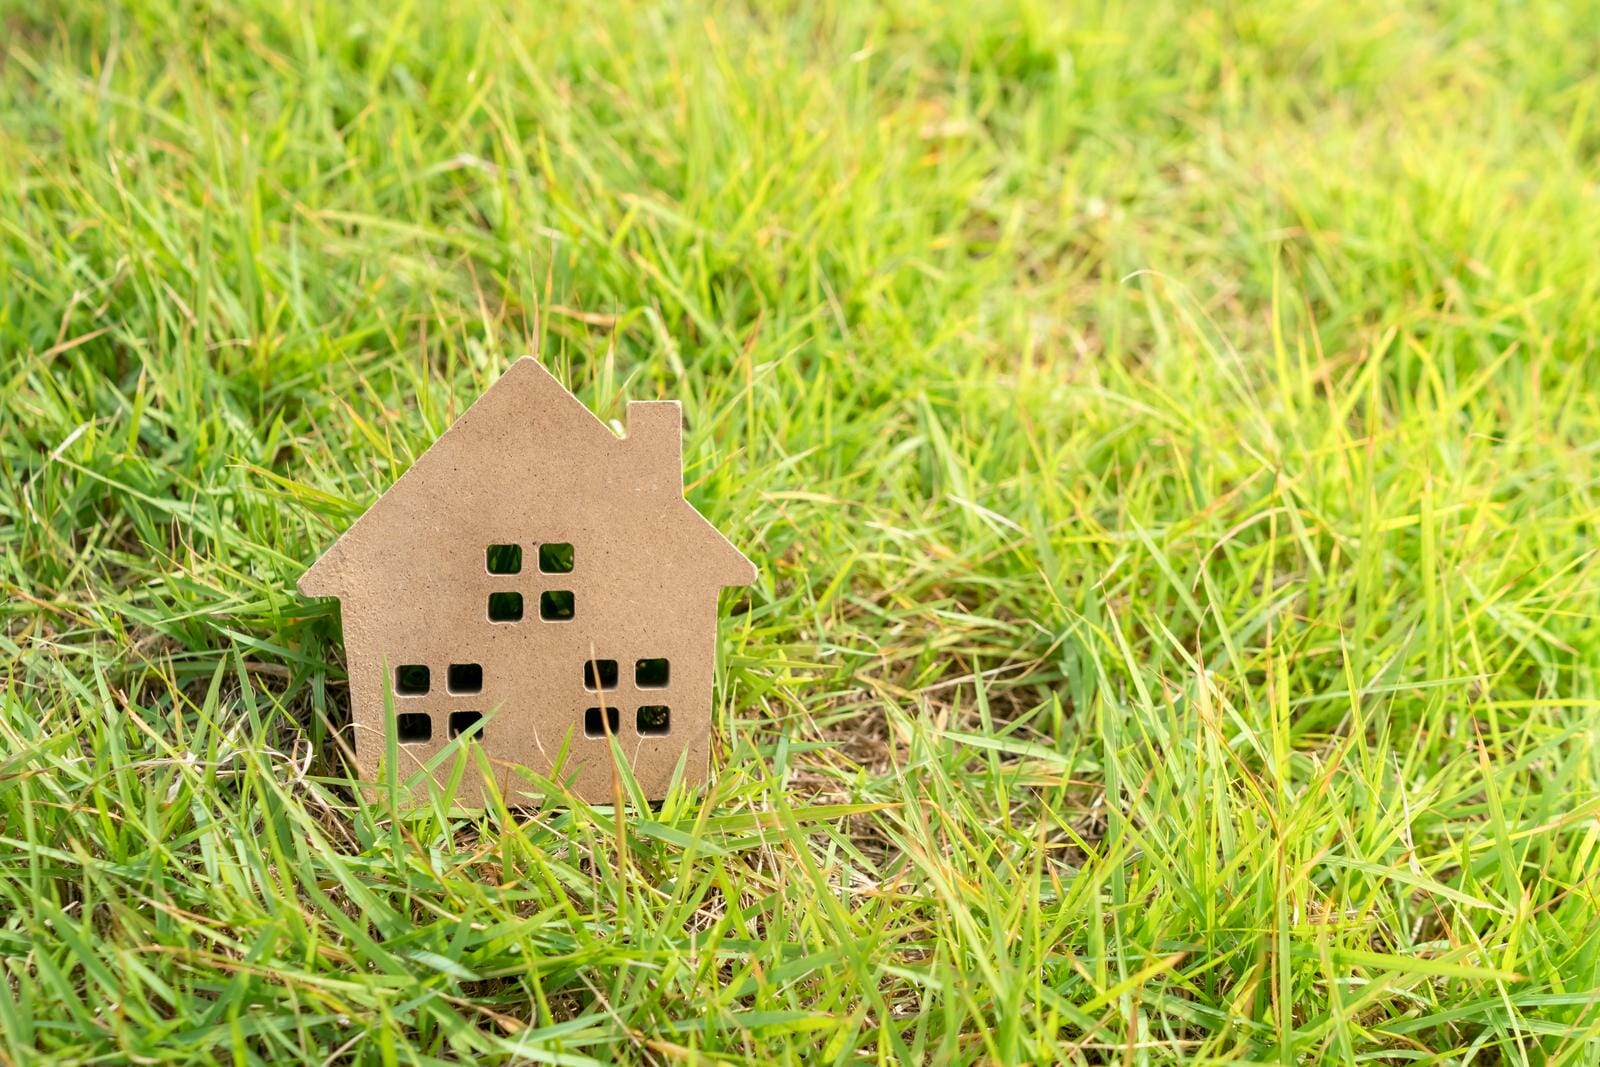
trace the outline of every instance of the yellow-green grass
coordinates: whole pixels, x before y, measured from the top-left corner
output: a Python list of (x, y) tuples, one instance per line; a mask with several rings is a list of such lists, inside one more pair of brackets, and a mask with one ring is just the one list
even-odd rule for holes
[[(842, 3), (762, 5), (103, 3), (0, 1), (0, 1062), (885, 1062), (1584, 1064), (1600, 1059), (1600, 560), (1600, 160), (1600, 8), (1595, 3), (1267, 4)], [(342, 785), (327, 740), (346, 712), (336, 612), (293, 595), (297, 575), (516, 356), (536, 351), (604, 418), (633, 398), (683, 398), (690, 498), (759, 563), (760, 585), (727, 600), (716, 716), (724, 748), (716, 783), (616, 819), (609, 807), (403, 815)]]

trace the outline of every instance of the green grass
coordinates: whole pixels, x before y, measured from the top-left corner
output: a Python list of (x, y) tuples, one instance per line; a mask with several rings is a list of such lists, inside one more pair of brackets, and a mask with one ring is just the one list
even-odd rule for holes
[[(464, 3), (345, 7), (0, 0), (0, 1062), (852, 1062), (1579, 1064), (1600, 1061), (1600, 352), (1600, 8), (1594, 2), (1229, 4), (1210, 10), (1131, 0), (1071, 14), (1050, 3), (627, 6)], [(683, 398), (690, 498), (759, 563), (760, 584), (725, 605), (716, 782), (620, 820), (604, 807), (404, 815), (340, 786), (325, 740), (345, 712), (336, 610), (295, 597), (294, 579), (514, 357), (534, 350), (606, 419), (631, 398)]]

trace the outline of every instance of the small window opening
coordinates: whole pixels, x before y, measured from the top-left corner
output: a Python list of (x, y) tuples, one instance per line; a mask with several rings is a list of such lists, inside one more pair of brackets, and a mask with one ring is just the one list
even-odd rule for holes
[(636, 723), (638, 734), (645, 736), (662, 736), (669, 733), (670, 725), (670, 711), (667, 705), (644, 705), (637, 708)]
[(524, 610), (522, 594), (517, 592), (494, 592), (488, 596), (488, 619), (494, 622), (513, 622), (523, 619)]
[(396, 718), (397, 738), (400, 743), (412, 744), (430, 741), (432, 736), (432, 723), (431, 716), (425, 713), (413, 713), (400, 713)]
[(561, 574), (573, 572), (575, 553), (572, 543), (544, 543), (539, 545), (539, 569), (542, 573), (553, 574)]
[(586, 661), (584, 665), (584, 685), (587, 690), (608, 690), (617, 688), (619, 676), (617, 660), (603, 659)]
[(664, 658), (648, 658), (638, 660), (636, 664), (636, 685), (640, 688), (666, 688), (669, 682), (669, 661)]
[(483, 683), (483, 667), (479, 664), (473, 663), (449, 664), (447, 675), (447, 687), (450, 692), (456, 694), (471, 694), (481, 692)]
[[(540, 598), (540, 618), (549, 621), (570, 621), (575, 615), (575, 598), (571, 591), (560, 590), (544, 591)], [(518, 615), (520, 619), (520, 597)]]
[[(449, 735), (453, 738), (468, 732), (483, 719), (482, 713), (477, 711), (457, 711), (451, 713), (449, 717)], [(483, 740), (483, 732), (481, 728), (474, 736), (474, 740)]]
[(425, 665), (412, 664), (397, 666), (395, 674), (395, 692), (400, 695), (420, 695), (428, 693), (430, 688), (430, 669)]
[(620, 729), (620, 710), (615, 707), (590, 707), (585, 711), (584, 728), (585, 736), (589, 738), (600, 738), (605, 736), (608, 728), (611, 734), (616, 735)]
[(486, 568), (488, 573), (499, 575), (521, 573), (523, 550), (520, 544), (490, 544), (486, 551)]

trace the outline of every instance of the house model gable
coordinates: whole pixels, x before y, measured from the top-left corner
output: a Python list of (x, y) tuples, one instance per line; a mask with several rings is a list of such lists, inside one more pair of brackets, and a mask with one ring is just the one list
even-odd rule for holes
[[(454, 761), (434, 759), (460, 734), (487, 755), (509, 800), (530, 787), (518, 767), (546, 776), (559, 773), (586, 800), (602, 802), (612, 798), (612, 735), (647, 796), (662, 796), (681, 760), (687, 780), (701, 780), (708, 768), (719, 590), (754, 582), (755, 567), (682, 497), (681, 406), (675, 401), (628, 403), (625, 438), (618, 438), (532, 357), (514, 363), (299, 580), (301, 594), (339, 598), (346, 646), (356, 764), (362, 776), (377, 779), (391, 713), (398, 737), (402, 779), (432, 762), (442, 782)], [(479, 774), (463, 774), (458, 801), (477, 802)]]

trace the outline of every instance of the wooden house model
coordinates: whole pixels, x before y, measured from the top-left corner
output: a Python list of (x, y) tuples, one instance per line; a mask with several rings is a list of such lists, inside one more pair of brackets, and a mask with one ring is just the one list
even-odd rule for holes
[[(448, 744), (481, 745), (510, 800), (529, 789), (518, 765), (550, 777), (565, 749), (560, 773), (584, 799), (603, 803), (613, 797), (611, 736), (648, 797), (660, 797), (682, 759), (687, 780), (703, 779), (709, 760), (719, 589), (752, 583), (755, 567), (683, 498), (680, 405), (675, 400), (627, 404), (625, 437), (619, 438), (532, 357), (513, 364), (304, 574), (297, 585), (302, 595), (340, 599), (358, 770), (370, 780), (378, 775), (392, 707), (402, 780), (434, 760), (436, 780), (446, 779), (454, 759), (433, 760)], [(471, 768), (461, 778), (460, 802), (477, 803), (482, 773)]]

